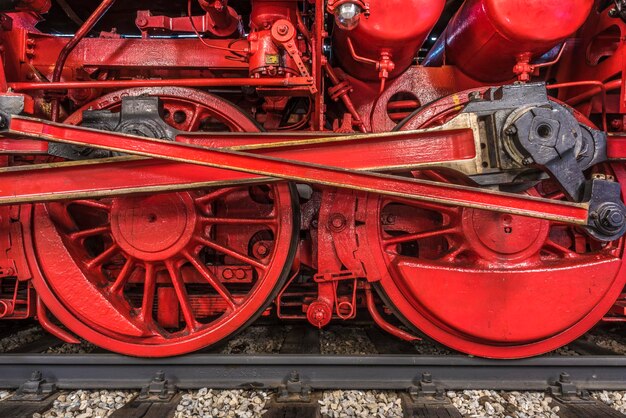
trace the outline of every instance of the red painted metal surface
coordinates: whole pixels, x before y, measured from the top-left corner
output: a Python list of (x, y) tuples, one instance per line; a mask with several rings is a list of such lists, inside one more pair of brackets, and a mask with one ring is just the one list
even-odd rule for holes
[[(367, 211), (373, 222), (367, 222), (371, 247), (378, 248), (379, 252), (373, 251), (372, 262), (381, 274), (379, 285), (402, 316), (414, 326), (441, 343), (460, 351), (493, 358), (527, 357), (550, 351), (585, 332), (590, 324), (600, 320), (623, 288), (626, 281), (623, 270), (622, 243), (617, 242), (605, 247), (595, 245), (577, 232), (558, 223), (480, 210), (416, 204), (403, 200), (377, 198), (369, 200)], [(453, 116), (457, 103), (469, 100), (467, 95), (448, 97), (432, 104), (431, 108), (414, 114), (401, 129), (415, 129), (431, 126)], [(625, 174), (623, 166), (614, 166), (614, 174), (620, 182)], [(529, 194), (539, 196), (539, 191), (530, 189)], [(430, 172), (417, 175), (430, 177)]]
[(49, 11), (51, 7), (51, 0), (21, 0), (16, 2), (16, 8), (23, 10), (30, 10), (39, 13), (45, 13)]
[(93, 146), (115, 151), (141, 156), (154, 157), (217, 168), (226, 167), (232, 170), (296, 181), (312, 182), (322, 185), (341, 187), (446, 204), (480, 208), (503, 212), (512, 212), (528, 216), (545, 218), (573, 224), (585, 225), (589, 217), (587, 205), (564, 202), (559, 202), (491, 191), (414, 179), (341, 169), (330, 166), (323, 166), (223, 149), (200, 148), (178, 143), (117, 134), (41, 122), (33, 119), (14, 117), (10, 123), (10, 132), (14, 135), (43, 139), (86, 147)]
[(439, 65), (443, 63), (455, 65), (468, 75), (480, 81), (489, 83), (500, 82), (512, 79), (514, 75), (513, 69), (518, 61), (531, 62), (575, 33), (587, 19), (594, 3), (594, 0), (578, 0), (565, 3), (553, 0), (468, 0), (451, 21), (425, 61), (425, 65)]
[(200, 79), (138, 80), (114, 81), (82, 81), (49, 83), (33, 82), (13, 83), (9, 84), (9, 88), (17, 91), (40, 90), (91, 89), (108, 89), (115, 88), (123, 89), (145, 87), (168, 87), (172, 86), (187, 87), (222, 87), (229, 86), (268, 87), (290, 87), (307, 86), (311, 84), (309, 79), (305, 79), (297, 77), (283, 79), (247, 79), (243, 78), (227, 79), (212, 78)]
[[(293, 198), (288, 185), (282, 184), (159, 194), (100, 200), (87, 199), (36, 207), (33, 225), (31, 265), (34, 273), (34, 284), (44, 303), (70, 330), (100, 346), (129, 355), (154, 357), (183, 354), (218, 342), (262, 313), (270, 297), (284, 282), (294, 250), (293, 236), (295, 213)], [(234, 131), (259, 130), (232, 105), (199, 93), (183, 97), (180, 90), (168, 89), (160, 92), (167, 103), (172, 112), (192, 103), (221, 118)], [(266, 251), (249, 253), (252, 244), (263, 245)], [(237, 230), (236, 240), (231, 234)], [(94, 254), (94, 241), (98, 243)]]
[[(389, 70), (389, 77), (393, 78), (404, 72), (413, 62), (418, 50), (439, 18), (446, 2), (442, 0), (370, 0), (368, 4), (370, 13), (368, 17), (362, 16), (358, 26), (352, 30), (334, 29), (334, 39), (339, 60), (345, 70), (359, 79), (372, 80), (378, 80), (380, 68), (376, 68), (376, 63), (380, 61), (383, 54), (387, 54), (395, 67)], [(356, 57), (362, 57), (372, 62), (365, 62)], [(353, 45), (354, 51), (350, 51), (349, 42)]]
[[(26, 171), (20, 168), (10, 168), (0, 172), (0, 182), (7, 185), (0, 190), (0, 202), (19, 202), (20, 198), (27, 199), (39, 196), (41, 201), (72, 197), (84, 197), (90, 195), (123, 194), (125, 189), (140, 188), (154, 189), (168, 187), (177, 188), (223, 182), (258, 181), (263, 178), (259, 175), (240, 173), (213, 167), (191, 166), (185, 163), (156, 160), (123, 160), (89, 165), (59, 164), (33, 171)], [(456, 135), (444, 136), (433, 133), (425, 135), (400, 135), (397, 140), (368, 138), (358, 141), (339, 140), (333, 143), (303, 145), (296, 147), (297, 143), (311, 141), (293, 136), (280, 138), (289, 141), (291, 146), (251, 149), (252, 153), (275, 158), (291, 159), (313, 164), (324, 164), (336, 153), (354, 154), (358, 157), (337, 162), (336, 166), (347, 169), (362, 170), (375, 168), (381, 164), (402, 167), (424, 163), (432, 163), (470, 159), (474, 157), (475, 151), (471, 133), (461, 131)], [(193, 145), (216, 147), (239, 147), (249, 144), (261, 143), (267, 138), (263, 136), (224, 136), (221, 141), (212, 136), (190, 135), (181, 137), (181, 142)]]
[[(284, 280), (285, 268), (292, 253), (293, 215), (289, 189), (284, 185), (269, 189), (274, 197), (273, 205), (256, 205), (250, 199), (247, 187), (194, 194), (186, 193), (160, 194), (137, 198), (123, 198), (111, 201), (78, 201), (35, 208), (33, 228), (33, 252), (30, 259), (39, 269), (33, 267), (35, 287), (51, 312), (73, 331), (103, 347), (130, 355), (155, 357), (181, 354), (201, 348), (223, 339), (261, 313), (271, 295)], [(257, 276), (254, 282), (243, 287), (237, 281), (217, 276), (214, 269), (204, 264), (209, 254), (222, 254), (224, 265), (233, 267), (252, 266)], [(263, 235), (265, 230), (268, 234), (271, 251), (264, 257), (258, 259), (247, 254), (248, 243)], [(72, 208), (86, 210), (97, 224), (78, 228), (68, 225)], [(159, 309), (179, 309), (181, 319), (173, 326), (159, 323), (155, 314)], [(173, 288), (176, 294), (174, 306), (163, 304), (154, 298), (158, 288)], [(218, 295), (214, 303), (223, 302), (219, 308), (205, 316), (195, 306), (211, 295)], [(111, 243), (98, 254), (86, 254), (84, 245), (88, 238)], [(229, 202), (226, 211), (211, 213), (216, 200)], [(228, 240), (229, 230), (240, 230), (239, 243)]]
[[(64, 66), (69, 55), (73, 52), (75, 48), (92, 30), (105, 13), (112, 7), (116, 0), (103, 0), (100, 4), (85, 21), (70, 40), (63, 48), (60, 52), (55, 63), (54, 69), (51, 82), (60, 82)], [(59, 103), (58, 98), (53, 98), (51, 102), (51, 116), (53, 121), (57, 121), (59, 117)]]
[[(477, 116), (475, 128), (442, 128), (472, 100), (479, 100), (493, 83), (546, 82), (556, 101), (575, 107), (574, 115), (581, 124), (608, 132), (607, 161), (586, 172), (626, 185), (626, 89), (623, 81), (626, 23), (606, 2), (587, 0), (570, 1), (468, 0), (464, 2), (355, 0), (253, 0), (248, 3), (219, 1), (155, 2), (154, 10), (138, 10), (131, 1), (118, 8), (105, 1), (97, 8), (77, 0), (67, 0), (63, 10), (54, 1), (24, 1), (1, 16), (0, 110), (12, 113), (23, 97), (23, 116), (0, 116), (0, 186), (0, 320), (38, 318), (46, 330), (69, 343), (84, 339), (118, 353), (151, 357), (184, 354), (224, 340), (262, 315), (307, 322), (316, 327), (353, 319), (361, 311), (384, 330), (402, 339), (416, 341), (417, 330), (456, 350), (484, 357), (515, 358), (541, 354), (572, 341), (600, 321), (626, 321), (624, 303), (623, 239), (601, 244), (584, 231), (590, 214), (586, 203), (568, 202), (547, 175), (521, 189), (504, 182), (481, 188), (468, 168), (500, 168), (483, 166), (486, 144), (499, 140), (489, 117)], [(98, 117), (113, 121), (122, 110), (122, 101), (142, 96), (159, 97), (159, 115), (142, 115), (134, 132), (158, 118), (169, 127), (170, 141), (161, 141), (121, 134), (122, 125), (101, 131), (82, 128), (84, 111), (101, 111)], [(131, 155), (73, 161), (51, 155), (91, 155), (91, 146)], [(66, 144), (74, 154), (57, 154), (47, 141)], [(388, 320), (392, 313), (414, 328), (407, 332)], [(50, 15), (68, 15), (68, 22), (46, 18)], [(362, 11), (356, 20), (348, 16), (357, 6)], [(432, 36), (439, 39), (427, 55)]]

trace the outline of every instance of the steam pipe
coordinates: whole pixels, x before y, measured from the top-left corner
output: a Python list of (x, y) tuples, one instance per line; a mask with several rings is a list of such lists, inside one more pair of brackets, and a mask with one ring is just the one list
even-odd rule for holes
[[(59, 82), (61, 78), (64, 66), (70, 54), (78, 44), (95, 26), (109, 9), (115, 2), (115, 0), (103, 0), (101, 4), (98, 7), (79, 29), (74, 36), (62, 49), (57, 59), (53, 73), (52, 82)], [(54, 98), (51, 102), (51, 115), (54, 122), (58, 121), (59, 115), (59, 102), (58, 98)]]
[(178, 79), (162, 79), (156, 80), (152, 79), (89, 81), (51, 82), (18, 82), (8, 83), (8, 88), (18, 91), (39, 90), (58, 90), (81, 89), (118, 89), (138, 87), (161, 87), (166, 86), (189, 87), (237, 87), (241, 86), (260, 87), (305, 87), (311, 84), (310, 79), (303, 77), (275, 78), (262, 79), (238, 77), (240, 78), (200, 78)]
[(370, 284), (366, 284), (365, 290), (367, 307), (370, 314), (375, 323), (385, 331), (403, 340), (411, 342), (420, 340), (422, 339), (398, 328), (386, 321), (380, 314), (377, 310)]

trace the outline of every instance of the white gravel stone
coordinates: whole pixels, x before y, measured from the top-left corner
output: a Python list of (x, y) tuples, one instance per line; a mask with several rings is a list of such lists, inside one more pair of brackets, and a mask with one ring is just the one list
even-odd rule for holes
[(6, 391), (0, 390), (0, 401), (6, 399), (12, 395), (12, 393), (8, 391)]
[(603, 402), (614, 409), (626, 415), (626, 392), (612, 391), (603, 391), (601, 392), (592, 392), (592, 396), (597, 399)]
[(464, 417), (473, 418), (491, 417), (514, 418), (528, 418), (532, 417), (541, 418), (558, 418), (559, 407), (552, 405), (552, 399), (544, 393), (538, 392), (500, 392), (484, 390), (482, 391), (466, 391), (458, 392), (450, 391), (446, 393), (448, 397), (454, 405)]
[(390, 418), (403, 417), (402, 411), (401, 400), (396, 393), (379, 391), (360, 391), (352, 390), (348, 391), (337, 390), (324, 392), (320, 404), (320, 411), (323, 417), (335, 418), (354, 417), (365, 417)]
[(73, 344), (67, 343), (60, 346), (47, 348), (49, 349), (44, 352), (47, 354), (84, 354), (92, 352), (96, 347), (92, 344), (86, 341), (81, 341), (81, 344)]
[(270, 354), (279, 352), (286, 333), (289, 331), (289, 327), (280, 327), (280, 329), (270, 327), (252, 326), (247, 328), (240, 334), (228, 341), (227, 345), (222, 351), (223, 354)]
[(37, 327), (34, 327), (19, 331), (4, 338), (0, 339), (0, 352), (6, 352), (14, 349), (31, 342), (41, 337), (44, 332), (41, 328)]
[(175, 418), (215, 418), (228, 417), (255, 418), (260, 417), (266, 412), (265, 406), (269, 397), (268, 393), (263, 391), (230, 390), (212, 390), (205, 388), (197, 391), (192, 391), (183, 395), (181, 401), (177, 407)]
[(377, 350), (362, 328), (342, 327), (336, 327), (338, 328), (322, 329), (320, 333), (320, 348), (321, 354), (344, 355), (364, 355), (377, 354)]
[(42, 414), (40, 418), (106, 418), (116, 410), (121, 408), (135, 397), (136, 393), (132, 392), (116, 391), (84, 391), (80, 390), (61, 395), (55, 400), (51, 409)]

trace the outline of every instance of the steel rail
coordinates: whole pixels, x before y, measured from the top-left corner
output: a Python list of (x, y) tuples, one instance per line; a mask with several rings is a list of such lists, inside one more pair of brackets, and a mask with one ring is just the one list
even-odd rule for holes
[(108, 354), (64, 355), (18, 354), (0, 355), (0, 388), (13, 389), (27, 381), (35, 371), (40, 371), (47, 382), (56, 384), (59, 389), (137, 389), (149, 383), (158, 371), (163, 371), (168, 381), (181, 389), (208, 387), (217, 389), (254, 388), (274, 389), (284, 385), (291, 375), (298, 374), (300, 383), (313, 389), (405, 390), (418, 384), (423, 373), (430, 373), (436, 386), (446, 390), (544, 390), (556, 384), (563, 373), (569, 374), (571, 383), (581, 390), (626, 390), (626, 356), (596, 356), (570, 357), (550, 356), (518, 360), (494, 360), (457, 356), (419, 356), (397, 355), (359, 356), (284, 355), (255, 355), (251, 356), (200, 354), (161, 359), (141, 359)]

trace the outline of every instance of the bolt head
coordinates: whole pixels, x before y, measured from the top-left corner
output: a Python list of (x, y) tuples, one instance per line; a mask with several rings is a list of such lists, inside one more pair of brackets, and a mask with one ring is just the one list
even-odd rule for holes
[(610, 214), (609, 219), (611, 222), (612, 223), (617, 225), (618, 224), (620, 225), (624, 223), (624, 215), (617, 211), (614, 211)]
[(610, 229), (617, 229), (621, 228), (624, 224), (626, 220), (622, 212), (616, 208), (611, 208), (602, 212), (601, 220), (600, 220), (603, 226)]

